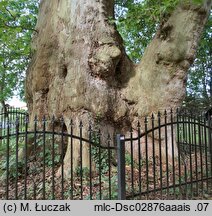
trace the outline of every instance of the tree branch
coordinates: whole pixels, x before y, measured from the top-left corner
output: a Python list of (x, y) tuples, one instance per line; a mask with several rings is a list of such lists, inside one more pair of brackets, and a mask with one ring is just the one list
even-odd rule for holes
[[(145, 111), (150, 112), (163, 108), (165, 109), (170, 107), (170, 105), (174, 108), (180, 106), (185, 94), (186, 82), (188, 70), (194, 60), (198, 44), (210, 11), (209, 5), (203, 14), (202, 7), (204, 6), (194, 9), (192, 6), (184, 7), (184, 5), (179, 5), (173, 12), (166, 22), (163, 23), (162, 28), (163, 31), (159, 30), (152, 41), (146, 49), (140, 63), (137, 65), (135, 75), (131, 78), (125, 91), (126, 99), (133, 101), (138, 101), (137, 111), (141, 117)], [(143, 109), (142, 110), (143, 104), (149, 104)], [(151, 93), (151, 96), (147, 96)]]
[(23, 26), (13, 26), (9, 25), (6, 23), (4, 23), (4, 26), (0, 26), (0, 28), (6, 27), (9, 28), (13, 28), (13, 29), (17, 28), (21, 28), (22, 30), (26, 30), (33, 31), (37, 33), (38, 33), (38, 30), (30, 28), (27, 28)]
[(4, 7), (5, 9), (10, 15), (13, 19), (15, 21), (16, 21), (16, 17), (11, 13), (9, 9), (6, 8), (8, 7)]

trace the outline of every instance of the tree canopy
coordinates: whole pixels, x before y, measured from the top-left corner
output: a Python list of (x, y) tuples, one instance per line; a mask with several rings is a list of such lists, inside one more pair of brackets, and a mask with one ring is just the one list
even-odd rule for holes
[(187, 84), (187, 97), (185, 103), (186, 101), (187, 106), (191, 107), (195, 104), (199, 106), (201, 108), (208, 107), (212, 106), (212, 67), (211, 69), (212, 61), (212, 36), (211, 38), (212, 28), (212, 16), (210, 15), (209, 19), (202, 37), (197, 54), (197, 55), (192, 68), (190, 68)]
[(30, 56), (30, 46), (31, 36), (35, 30), (34, 27), (36, 23), (36, 20), (38, 8), (38, 2), (35, 0), (4, 0), (0, 2), (0, 62), (0, 100), (2, 104), (8, 99), (12, 97), (15, 94), (23, 98), (24, 92), (24, 82), (26, 69), (29, 62)]

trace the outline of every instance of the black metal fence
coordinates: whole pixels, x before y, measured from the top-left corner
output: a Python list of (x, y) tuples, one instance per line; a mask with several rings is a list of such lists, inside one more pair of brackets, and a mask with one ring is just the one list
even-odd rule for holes
[(160, 113), (144, 120), (143, 128), (139, 122), (137, 129), (137, 136), (133, 138), (133, 128), (130, 133), (130, 136), (126, 138), (122, 137), (121, 146), (129, 149), (125, 155), (125, 166), (128, 160), (128, 169), (122, 170), (122, 177), (125, 176), (128, 181), (126, 184), (128, 189), (122, 198), (132, 199), (136, 198), (143, 199), (153, 199), (157, 198), (164, 199), (191, 199), (195, 197), (201, 198), (206, 194), (210, 194), (212, 189), (212, 137), (211, 118), (206, 119), (204, 116), (194, 116), (188, 113), (173, 112), (167, 113), (166, 110), (163, 115)]
[[(21, 125), (25, 125), (24, 124), (25, 119), (28, 114), (27, 111), (19, 108), (8, 107), (5, 109), (0, 109), (0, 129), (5, 129), (9, 127), (11, 132), (12, 128), (13, 128), (15, 132), (16, 125), (16, 121), (18, 117), (19, 120), (19, 124)], [(3, 132), (6, 130), (0, 130)], [(2, 135), (1, 133), (0, 135)]]
[(212, 192), (212, 134), (211, 119), (186, 113), (172, 112), (159, 113), (143, 119), (125, 135), (102, 134), (100, 130), (94, 125), (84, 126), (82, 121), (78, 123), (70, 120), (68, 128), (63, 119), (58, 120), (43, 118), (40, 122), (36, 117), (30, 126), (28, 116), (25, 112), (11, 109), (6, 115), (1, 115), (0, 124), (0, 199), (110, 199), (186, 199), (203, 198)]

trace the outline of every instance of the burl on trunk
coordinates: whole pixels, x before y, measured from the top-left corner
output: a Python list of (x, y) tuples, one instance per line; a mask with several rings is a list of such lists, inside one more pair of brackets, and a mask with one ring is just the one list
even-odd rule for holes
[[(57, 119), (63, 115), (68, 132), (70, 132), (70, 118), (77, 125), (82, 119), (84, 127), (88, 127), (89, 122), (95, 123), (97, 116), (102, 133), (109, 132), (125, 132), (132, 126), (134, 128), (140, 118), (158, 110), (178, 107), (181, 103), (185, 94), (187, 71), (194, 59), (197, 46), (211, 7), (211, 1), (207, 0), (203, 1), (202, 6), (182, 1), (166, 20), (162, 22), (152, 41), (147, 48), (139, 64), (134, 64), (127, 56), (124, 48), (122, 39), (111, 20), (114, 16), (114, 0), (41, 0), (39, 14), (36, 28), (38, 32), (34, 35), (32, 45), (33, 57), (27, 73), (26, 84), (26, 94), (30, 115), (31, 123), (36, 113), (40, 118), (44, 115), (50, 116), (54, 115)], [(65, 168), (68, 169), (70, 157), (70, 144), (68, 146), (64, 161)], [(79, 154), (79, 145), (75, 145), (74, 154), (74, 167), (77, 166)], [(84, 166), (88, 163), (86, 155), (88, 152), (85, 146), (83, 150)], [(84, 131), (83, 136), (88, 136)], [(76, 134), (80, 131), (76, 130)]]

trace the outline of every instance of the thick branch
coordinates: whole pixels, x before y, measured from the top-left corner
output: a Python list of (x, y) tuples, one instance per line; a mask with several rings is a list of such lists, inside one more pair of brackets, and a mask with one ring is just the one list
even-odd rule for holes
[(137, 67), (135, 76), (130, 79), (128, 87), (124, 91), (127, 100), (131, 100), (137, 103), (136, 112), (141, 116), (150, 112), (157, 110), (161, 108), (176, 107), (180, 105), (184, 97), (185, 93), (187, 74), (187, 72), (195, 57), (197, 47), (211, 8), (211, 1), (205, 1), (202, 6), (192, 5), (181, 3), (171, 15), (167, 21), (163, 24), (146, 50), (140, 63)]

